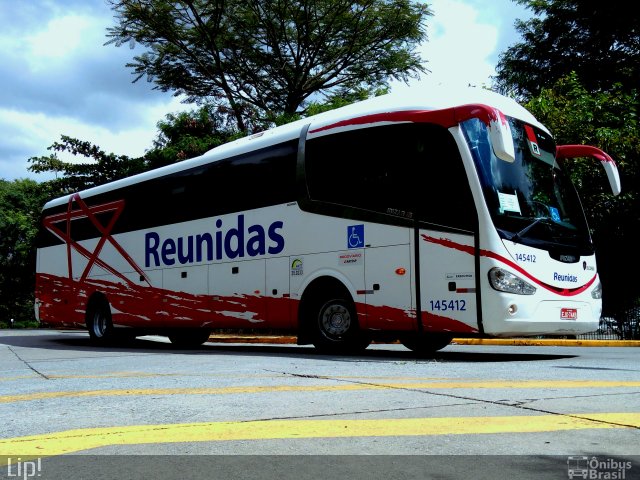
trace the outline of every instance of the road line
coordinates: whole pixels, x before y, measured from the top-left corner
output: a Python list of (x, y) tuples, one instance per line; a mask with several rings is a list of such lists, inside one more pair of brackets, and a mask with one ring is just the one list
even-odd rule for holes
[(310, 392), (333, 391), (356, 391), (378, 389), (432, 390), (439, 389), (537, 389), (560, 388), (605, 388), (640, 387), (640, 381), (604, 381), (560, 380), (550, 381), (542, 380), (514, 381), (497, 380), (493, 381), (482, 381), (452, 382), (448, 381), (436, 382), (402, 383), (367, 383), (363, 381), (355, 383), (345, 383), (330, 385), (285, 385), (263, 386), (240, 386), (212, 388), (166, 388), (144, 389), (108, 389), (77, 391), (50, 391), (13, 395), (0, 396), (0, 404), (60, 398), (163, 395), (211, 395), (268, 393), (279, 392)]
[(111, 445), (126, 445), (228, 441), (316, 438), (391, 437), (545, 432), (589, 429), (640, 428), (640, 413), (588, 413), (584, 414), (556, 415), (417, 418), (404, 418), (364, 420), (272, 420), (237, 422), (213, 422), (178, 424), (141, 425), (80, 429), (0, 440), (0, 457), (19, 457), (23, 460), (33, 458), (73, 453)]

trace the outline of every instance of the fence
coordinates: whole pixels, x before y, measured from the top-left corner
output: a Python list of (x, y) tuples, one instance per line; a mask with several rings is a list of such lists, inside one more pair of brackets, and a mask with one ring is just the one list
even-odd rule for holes
[(577, 336), (581, 339), (610, 340), (636, 340), (640, 339), (640, 306), (627, 311), (621, 318), (606, 317), (602, 317), (597, 331)]

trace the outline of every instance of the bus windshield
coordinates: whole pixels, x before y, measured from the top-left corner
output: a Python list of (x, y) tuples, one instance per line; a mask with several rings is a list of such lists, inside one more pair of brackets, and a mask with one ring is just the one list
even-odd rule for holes
[(577, 193), (562, 163), (555, 159), (555, 144), (550, 135), (542, 130), (512, 118), (508, 118), (515, 145), (515, 161), (511, 163), (497, 158), (492, 151), (487, 125), (476, 118), (465, 121), (461, 125), (471, 151), (480, 180), (486, 202), (496, 228), (502, 238), (515, 242), (550, 251), (569, 251), (577, 255), (592, 255), (594, 249), (582, 207)]

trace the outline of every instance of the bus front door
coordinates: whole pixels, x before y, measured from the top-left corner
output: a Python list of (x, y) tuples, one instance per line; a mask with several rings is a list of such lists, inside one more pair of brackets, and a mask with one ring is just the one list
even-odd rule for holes
[(476, 310), (475, 253), (474, 236), (421, 229), (418, 232), (418, 269), (420, 281), (420, 294), (422, 318), (422, 328), (425, 332), (478, 333), (478, 327)]

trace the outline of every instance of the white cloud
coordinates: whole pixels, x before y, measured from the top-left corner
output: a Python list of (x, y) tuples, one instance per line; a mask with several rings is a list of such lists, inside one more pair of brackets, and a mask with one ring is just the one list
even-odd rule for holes
[[(155, 103), (145, 107), (139, 117), (145, 120), (128, 128), (114, 130), (93, 124), (68, 116), (52, 116), (41, 113), (32, 113), (15, 110), (0, 109), (0, 130), (11, 133), (3, 142), (6, 150), (22, 152), (22, 157), (11, 160), (0, 159), (0, 178), (8, 179), (29, 177), (44, 181), (54, 175), (37, 175), (26, 171), (29, 165), (28, 158), (51, 154), (46, 148), (65, 135), (93, 143), (106, 152), (135, 157), (141, 156), (150, 148), (157, 133), (156, 123), (168, 113), (183, 110), (187, 107), (174, 98), (168, 101)], [(59, 158), (69, 160), (74, 158), (70, 155), (58, 154)], [(86, 161), (83, 156), (76, 159)]]
[[(489, 59), (497, 46), (498, 31), (496, 26), (483, 23), (479, 23), (479, 12), (470, 6), (462, 3), (441, 0), (433, 2), (433, 7), (441, 33), (436, 35), (432, 42), (428, 42), (424, 47), (425, 55), (430, 61), (430, 68), (434, 80), (454, 82), (460, 83), (465, 85), (469, 83), (488, 83), (489, 76), (494, 74), (494, 66)], [(447, 3), (447, 8), (442, 8), (442, 3)]]
[(28, 49), (26, 57), (33, 70), (38, 71), (46, 68), (46, 60), (56, 60), (73, 55), (75, 50), (93, 42), (94, 32), (104, 30), (105, 25), (96, 18), (75, 14), (71, 14), (66, 16), (52, 19), (44, 29), (25, 38)]
[[(427, 41), (420, 49), (421, 56), (427, 62), (426, 67), (431, 73), (423, 74), (419, 81), (411, 81), (409, 86), (428, 85), (463, 86), (471, 85), (480, 86), (490, 86), (490, 78), (495, 72), (495, 66), (491, 59), (497, 47), (499, 25), (487, 23), (481, 19), (481, 12), (470, 3), (452, 0), (433, 0), (429, 6), (435, 15), (429, 17), (427, 24)], [(407, 88), (404, 84), (393, 84), (394, 91), (403, 90)]]
[(157, 132), (156, 124), (166, 113), (187, 108), (171, 95), (151, 90), (152, 85), (142, 81), (132, 85), (132, 74), (125, 66), (133, 54), (129, 49), (104, 46), (106, 28), (112, 21), (111, 11), (105, 6), (96, 9), (97, 4), (80, 2), (74, 5), (56, 0), (24, 5), (20, 2), (0, 7), (0, 18), (21, 17), (25, 26), (10, 24), (0, 32), (0, 48), (6, 53), (0, 68), (0, 128), (4, 135), (0, 139), (0, 178), (9, 179), (29, 177), (44, 181), (53, 175), (37, 175), (28, 171), (28, 158), (49, 154), (47, 147), (65, 135), (92, 142), (105, 151), (137, 157), (150, 147)]

